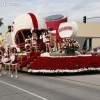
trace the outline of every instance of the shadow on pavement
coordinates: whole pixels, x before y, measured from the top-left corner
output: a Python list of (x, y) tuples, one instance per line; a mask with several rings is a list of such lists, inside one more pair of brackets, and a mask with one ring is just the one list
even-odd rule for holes
[(70, 73), (65, 72), (61, 73), (31, 73), (20, 71), (18, 72), (22, 73), (26, 73), (30, 75), (43, 76), (72, 76), (85, 75), (89, 75), (100, 74), (100, 71), (93, 70), (95, 71), (86, 71), (82, 72)]

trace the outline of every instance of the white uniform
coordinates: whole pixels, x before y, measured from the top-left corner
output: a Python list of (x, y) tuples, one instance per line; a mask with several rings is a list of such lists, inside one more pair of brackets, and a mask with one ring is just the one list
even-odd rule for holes
[(10, 56), (6, 53), (4, 53), (4, 57), (3, 60), (4, 64), (10, 64), (11, 63)]
[(31, 52), (30, 49), (30, 44), (28, 43), (29, 44), (25, 44), (26, 53), (30, 53)]

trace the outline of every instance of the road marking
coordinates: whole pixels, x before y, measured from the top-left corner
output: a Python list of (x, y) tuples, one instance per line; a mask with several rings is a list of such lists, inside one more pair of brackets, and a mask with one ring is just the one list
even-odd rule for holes
[(49, 100), (45, 98), (38, 95), (31, 92), (18, 87), (5, 82), (0, 80), (0, 82), (10, 86), (20, 90), (32, 95), (39, 98), (43, 100)]
[(88, 85), (96, 86), (100, 87), (100, 85), (99, 84), (95, 84), (86, 82), (75, 80), (72, 79), (59, 77), (55, 76), (55, 78), (57, 78), (67, 80), (79, 83), (90, 84)]

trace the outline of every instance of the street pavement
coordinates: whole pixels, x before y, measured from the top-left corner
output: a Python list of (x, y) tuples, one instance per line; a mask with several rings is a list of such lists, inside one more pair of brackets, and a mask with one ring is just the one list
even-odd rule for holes
[(7, 71), (7, 74), (5, 75), (3, 74), (4, 72), (2, 71), (2, 75), (0, 78), (0, 100), (100, 100), (100, 72), (92, 72), (76, 74), (66, 74), (68, 73), (60, 74), (34, 74), (19, 72), (18, 75), (19, 76), (18, 78), (12, 77), (11, 78)]

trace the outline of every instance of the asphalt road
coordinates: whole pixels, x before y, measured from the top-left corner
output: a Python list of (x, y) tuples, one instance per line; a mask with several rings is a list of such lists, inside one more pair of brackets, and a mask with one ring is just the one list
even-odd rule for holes
[(86, 73), (78, 75), (74, 74), (76, 75), (60, 74), (50, 75), (36, 74), (32, 74), (19, 72), (18, 76), (20, 77), (16, 78), (14, 77), (12, 78), (11, 79), (10, 75), (8, 75), (8, 72), (6, 75), (2, 74), (2, 76), (0, 78), (0, 100), (100, 100), (100, 73), (96, 74), (87, 74), (86, 76)]

